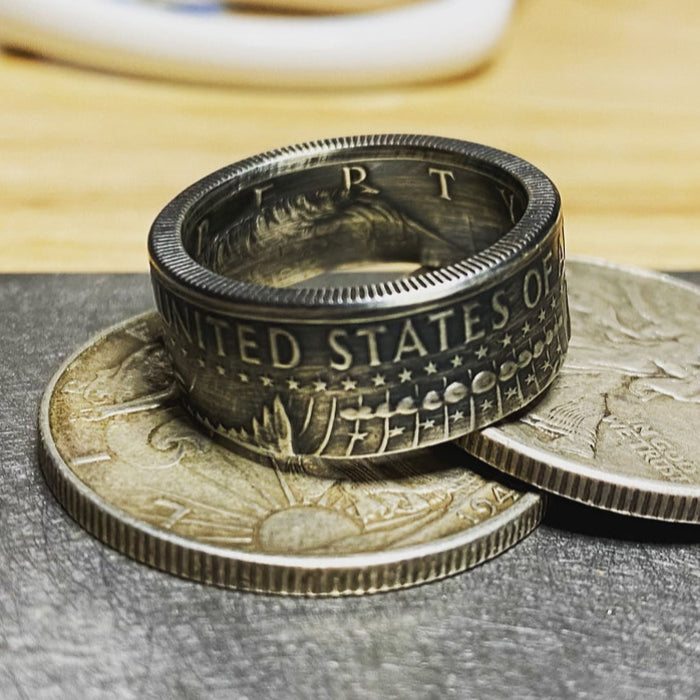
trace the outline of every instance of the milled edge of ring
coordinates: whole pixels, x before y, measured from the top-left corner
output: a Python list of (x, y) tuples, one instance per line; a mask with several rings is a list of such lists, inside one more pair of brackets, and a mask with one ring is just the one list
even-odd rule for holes
[[(567, 469), (565, 460), (540, 448), (523, 444), (500, 433), (497, 425), (457, 438), (457, 444), (471, 454), (497, 469), (530, 485), (586, 505), (625, 515), (631, 515), (651, 520), (691, 524), (700, 523), (700, 485), (694, 488), (653, 479), (615, 475), (614, 479), (607, 478), (605, 473), (577, 463), (577, 473)], [(617, 269), (636, 276), (655, 279), (700, 296), (700, 287), (652, 270), (619, 264), (591, 257), (569, 256), (567, 262)], [(654, 485), (654, 489), (645, 488), (645, 484)]]
[[(534, 255), (561, 218), (561, 201), (556, 186), (546, 174), (527, 161), (507, 152), (477, 143), (443, 137), (408, 134), (380, 134), (341, 137), (306, 142), (268, 151), (234, 163), (200, 179), (171, 200), (157, 216), (151, 228), (148, 245), (152, 276), (158, 274), (160, 283), (177, 289), (188, 296), (203, 296), (231, 304), (270, 304), (287, 307), (317, 307), (346, 309), (349, 305), (359, 310), (365, 305), (392, 307), (403, 307), (417, 302), (424, 303), (481, 285), (485, 276), (505, 274), (504, 268), (518, 268)], [(195, 262), (185, 251), (178, 233), (186, 215), (202, 196), (255, 169), (290, 160), (353, 148), (366, 148), (371, 146), (422, 148), (480, 160), (491, 169), (502, 168), (528, 192), (527, 207), (521, 219), (501, 238), (483, 251), (437, 270), (384, 283), (336, 288), (301, 289), (277, 288), (235, 281), (219, 275)], [(536, 210), (533, 202), (536, 198), (539, 204)]]
[[(38, 419), (38, 460), (48, 487), (65, 511), (85, 530), (111, 548), (141, 563), (184, 578), (221, 587), (252, 592), (292, 596), (329, 597), (370, 594), (406, 588), (446, 578), (474, 567), (508, 549), (528, 535), (541, 522), (546, 498), (541, 494), (526, 492), (507, 510), (459, 534), (441, 538), (430, 543), (380, 552), (342, 555), (335, 557), (270, 555), (237, 551), (199, 543), (193, 550), (190, 540), (143, 523), (106, 501), (85, 484), (69, 467), (57, 449), (50, 427), (50, 410), (53, 393), (60, 378), (81, 355), (106, 336), (127, 326), (137, 319), (151, 316), (154, 312), (147, 312), (112, 326), (95, 335), (70, 355), (53, 375), (42, 396)], [(443, 546), (435, 552), (435, 543)]]

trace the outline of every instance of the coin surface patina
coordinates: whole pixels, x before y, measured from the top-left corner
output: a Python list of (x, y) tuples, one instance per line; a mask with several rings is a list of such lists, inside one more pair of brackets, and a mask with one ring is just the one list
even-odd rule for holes
[(700, 522), (700, 289), (654, 272), (593, 261), (569, 260), (567, 264), (572, 330), (571, 346), (559, 376), (545, 396), (522, 414), (459, 441), (469, 451), (498, 468), (542, 489), (594, 506), (626, 514), (679, 522)]
[[(554, 378), (566, 351), (568, 337), (563, 232), (559, 196), (552, 182), (538, 169), (515, 156), (481, 145), (441, 138), (405, 135), (380, 135), (315, 142), (264, 153), (209, 175), (178, 196), (158, 215), (148, 238), (156, 303), (164, 321), (166, 341), (187, 408), (201, 423), (227, 440), (262, 454), (321, 456), (325, 458), (370, 457), (415, 449), (450, 440), (513, 413), (544, 391)], [(387, 282), (319, 287), (308, 281), (315, 275), (367, 267), (412, 266), (412, 273)]]
[(451, 444), (376, 460), (334, 461), (262, 458), (257, 462), (234, 453), (210, 439), (179, 405), (170, 363), (163, 346), (159, 319), (155, 313), (137, 317), (102, 334), (68, 360), (48, 386), (40, 409), (41, 465), (51, 490), (73, 518), (98, 538), (128, 556), (183, 577), (236, 589), (294, 595), (340, 595), (370, 593), (405, 587), (449, 576), (489, 559), (524, 537), (538, 524), (542, 511), (542, 497), (488, 480), (468, 468), (473, 459)]

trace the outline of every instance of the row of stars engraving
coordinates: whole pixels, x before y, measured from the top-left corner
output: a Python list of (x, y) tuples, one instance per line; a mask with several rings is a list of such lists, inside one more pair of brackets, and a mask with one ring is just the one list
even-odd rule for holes
[[(363, 389), (375, 390), (390, 385), (412, 383), (429, 377), (436, 378), (460, 370), (469, 358), (469, 353), (462, 350), (449, 357), (446, 362), (438, 362), (437, 358), (430, 359), (421, 367), (411, 369), (404, 367), (395, 373), (377, 371), (368, 378), (364, 372), (361, 376), (347, 375), (339, 378), (334, 382), (319, 375), (312, 379), (303, 380), (293, 375), (285, 377), (274, 377), (268, 372), (257, 373), (249, 369), (244, 371), (232, 371), (221, 364), (215, 364), (213, 368), (219, 376), (233, 379), (241, 384), (254, 384), (259, 383), (262, 387), (271, 389), (282, 388), (288, 391), (325, 392), (352, 392)], [(534, 327), (529, 321), (525, 321), (517, 332), (511, 329), (493, 343), (497, 351), (502, 352), (515, 346), (519, 339), (532, 339), (532, 333), (539, 331), (543, 333), (545, 340), (530, 345), (544, 344), (550, 345), (553, 339), (557, 340), (556, 354), (561, 356), (562, 348), (557, 333), (563, 325), (563, 318), (558, 313), (550, 330), (539, 325), (547, 320), (548, 313), (542, 308), (537, 315), (538, 324)], [(473, 360), (487, 363), (492, 355), (490, 348), (482, 342), (473, 352)], [(179, 352), (182, 357), (189, 357), (191, 352), (170, 336), (165, 340), (171, 347), (171, 352)], [(550, 358), (545, 358), (539, 370), (545, 372), (553, 367)], [(209, 365), (205, 358), (199, 356), (195, 361), (199, 368), (206, 369)], [(535, 375), (531, 374), (524, 378), (528, 384), (536, 381)], [(555, 310), (558, 303), (557, 298), (551, 298), (550, 307)], [(516, 352), (514, 348), (512, 353), (516, 359)], [(447, 353), (440, 356), (441, 361)]]
[[(303, 385), (315, 392), (323, 392), (337, 390), (341, 390), (345, 392), (353, 392), (362, 387), (358, 378), (346, 377), (340, 379), (335, 387), (329, 381), (322, 379), (313, 380), (310, 384)], [(386, 373), (378, 372), (369, 378), (371, 383), (368, 388), (381, 388), (387, 386), (387, 382), (391, 383), (391, 377)], [(415, 370), (404, 369), (396, 375), (399, 384), (415, 382), (414, 374)], [(290, 391), (302, 390), (302, 382), (291, 376), (290, 378), (283, 380)], [(443, 374), (432, 360), (421, 369), (426, 375)], [(264, 374), (256, 377), (264, 387), (275, 388), (275, 380), (268, 375)], [(548, 357), (544, 359), (539, 368), (543, 373), (554, 367)], [(459, 354), (452, 358), (452, 366), (456, 369), (463, 365), (463, 358)], [(256, 378), (244, 373), (239, 373), (238, 378), (241, 383), (249, 383)], [(525, 380), (528, 385), (536, 381), (535, 374), (531, 373), (526, 376)]]

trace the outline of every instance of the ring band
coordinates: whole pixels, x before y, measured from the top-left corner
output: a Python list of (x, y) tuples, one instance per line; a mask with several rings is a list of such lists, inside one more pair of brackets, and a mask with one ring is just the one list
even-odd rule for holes
[[(265, 153), (229, 166), (199, 181), (170, 202), (156, 218), (149, 237), (152, 280), (166, 340), (186, 406), (208, 429), (253, 452), (282, 456), (365, 457), (422, 447), (454, 438), (501, 419), (531, 401), (551, 383), (562, 362), (569, 336), (560, 199), (554, 184), (534, 166), (510, 154), (468, 142), (426, 136), (382, 135), (319, 141)], [(419, 272), (392, 281), (341, 287), (314, 287), (303, 281), (314, 274), (365, 264), (392, 265), (408, 261), (420, 267)]]

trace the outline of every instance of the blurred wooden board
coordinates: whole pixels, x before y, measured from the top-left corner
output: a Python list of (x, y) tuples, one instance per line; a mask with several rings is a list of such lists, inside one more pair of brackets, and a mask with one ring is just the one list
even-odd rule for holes
[(266, 149), (308, 139), (368, 132), (430, 133), (478, 141), (513, 152), (541, 167), (558, 185), (563, 195), (569, 251), (663, 269), (700, 269), (700, 92), (696, 75), (700, 59), (700, 5), (694, 0), (676, 0), (672, 7), (648, 0), (522, 0), (499, 56), (483, 70), (459, 80), (409, 88), (355, 91), (338, 91), (312, 92), (236, 89), (139, 80), (11, 55), (0, 55), (0, 271), (141, 271), (147, 268), (145, 244), (149, 224), (162, 206), (185, 186), (222, 165)]

